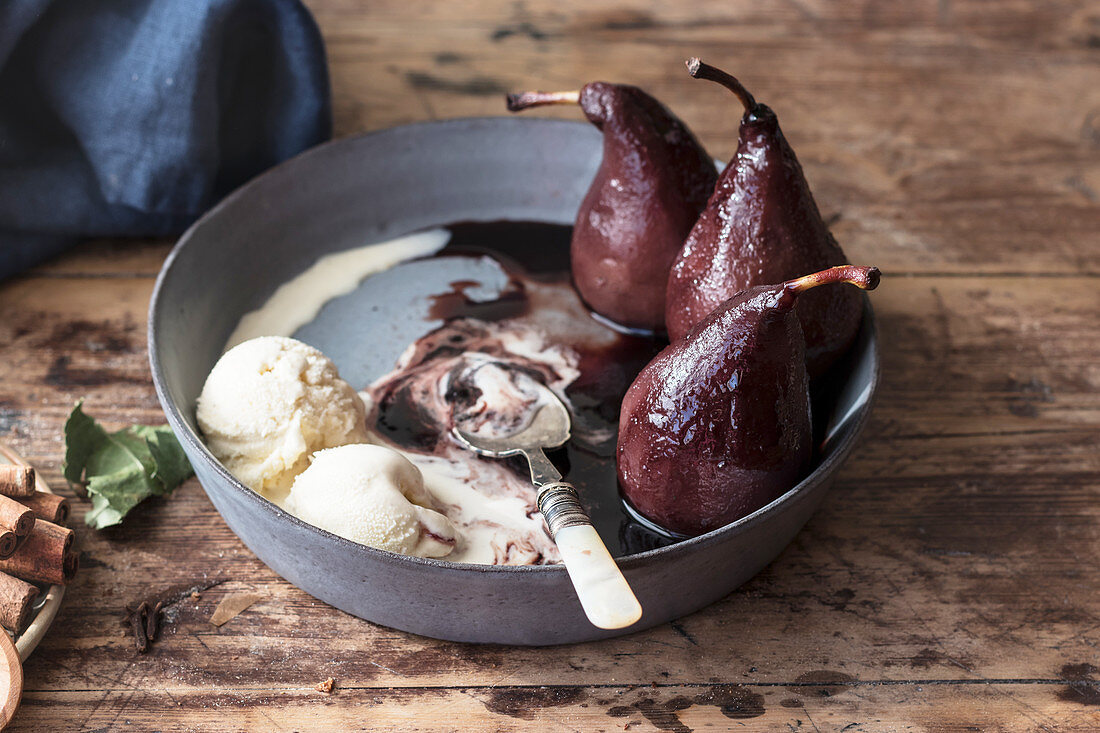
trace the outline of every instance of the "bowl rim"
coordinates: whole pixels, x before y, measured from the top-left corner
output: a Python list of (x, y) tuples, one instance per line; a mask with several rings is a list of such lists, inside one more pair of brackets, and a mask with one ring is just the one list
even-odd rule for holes
[[(300, 519), (245, 485), (226, 469), (184, 419), (182, 409), (169, 396), (159, 351), (160, 341), (156, 325), (161, 310), (163, 293), (178, 259), (198, 232), (211, 220), (224, 214), (268, 179), (285, 174), (302, 161), (363, 140), (416, 130), (443, 130), (480, 125), (568, 126), (591, 131), (590, 124), (579, 121), (531, 117), (478, 116), (414, 122), (334, 139), (308, 149), (255, 176), (230, 193), (191, 224), (179, 238), (162, 265), (155, 282), (147, 318), (147, 348), (154, 387), (169, 424), (178, 438), (186, 441), (208, 469), (212, 470), (258, 511), (273, 513), (278, 520), (285, 521), (311, 532), (347, 551), (364, 553), (386, 563), (431, 568), (439, 571), (465, 573), (566, 573), (564, 565), (490, 565), (452, 562), (445, 559), (424, 558), (397, 553), (357, 543)], [(670, 560), (723, 541), (727, 536), (739, 533), (765, 520), (826, 476), (851, 453), (872, 412), (881, 370), (873, 310), (865, 293), (864, 298), (864, 319), (862, 328), (868, 329), (872, 363), (867, 404), (854, 415), (854, 423), (830, 454), (793, 487), (772, 501), (738, 520), (711, 531), (673, 544), (614, 558), (624, 571), (658, 560)]]

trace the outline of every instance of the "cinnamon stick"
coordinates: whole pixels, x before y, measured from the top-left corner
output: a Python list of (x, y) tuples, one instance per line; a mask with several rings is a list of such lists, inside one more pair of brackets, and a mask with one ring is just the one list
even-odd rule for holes
[(32, 467), (6, 464), (0, 466), (0, 495), (11, 497), (22, 497), (31, 496), (35, 491), (35, 472)]
[(36, 491), (32, 496), (18, 498), (19, 503), (30, 509), (38, 519), (54, 523), (62, 526), (66, 524), (70, 511), (69, 501), (65, 497), (52, 493)]
[(73, 531), (50, 522), (40, 520), (36, 522), (31, 532), (21, 543), (11, 558), (0, 559), (0, 572), (4, 572), (28, 581), (55, 584), (68, 584), (77, 570), (78, 556), (72, 549), (75, 535)]
[(17, 537), (24, 537), (28, 535), (34, 526), (36, 517), (33, 510), (14, 499), (0, 495), (0, 530), (12, 530)]
[(18, 632), (25, 626), (33, 604), (39, 593), (38, 589), (34, 586), (4, 573), (0, 573), (0, 624), (14, 632)]
[(20, 538), (10, 529), (0, 530), (0, 559), (5, 559), (11, 556), (16, 550), (20, 542)]

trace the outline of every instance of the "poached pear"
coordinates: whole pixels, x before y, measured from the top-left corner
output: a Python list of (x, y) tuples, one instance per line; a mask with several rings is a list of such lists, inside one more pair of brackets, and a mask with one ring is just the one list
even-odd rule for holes
[(664, 331), (665, 296), (670, 268), (713, 190), (717, 176), (715, 165), (687, 126), (652, 96), (633, 86), (594, 81), (573, 92), (531, 92), (508, 96), (508, 109), (514, 111), (550, 104), (578, 104), (589, 121), (603, 133), (603, 154), (600, 167), (578, 211), (571, 241), (571, 269), (575, 286), (587, 305), (602, 316), (628, 327), (653, 331)]
[(804, 338), (794, 306), (819, 284), (850, 283), (867, 290), (877, 287), (880, 275), (878, 269), (846, 265), (775, 285), (757, 286), (732, 297), (653, 359), (639, 374), (622, 400), (617, 448), (617, 467), (621, 491), (633, 508), (660, 527), (682, 535), (696, 535), (721, 527), (760, 508), (792, 488), (808, 471), (812, 454), (811, 411)]
[[(820, 214), (798, 160), (782, 132), (774, 111), (757, 101), (736, 78), (693, 57), (687, 64), (692, 77), (715, 81), (733, 91), (743, 104), (737, 152), (722, 173), (708, 204), (693, 227), (673, 265), (667, 282), (666, 325), (671, 340), (680, 338), (735, 293), (761, 284), (774, 283), (847, 262), (846, 256), (829, 231)], [(798, 313), (806, 340), (808, 366), (811, 378), (821, 374), (852, 345), (862, 319), (862, 303), (858, 293), (849, 288), (827, 288), (807, 295), (799, 304)]]

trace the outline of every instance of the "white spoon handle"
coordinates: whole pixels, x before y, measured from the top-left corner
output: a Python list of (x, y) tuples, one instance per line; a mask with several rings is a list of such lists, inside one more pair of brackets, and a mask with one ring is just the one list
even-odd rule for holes
[(622, 573), (591, 523), (572, 486), (562, 481), (540, 487), (538, 505), (547, 522), (584, 611), (593, 625), (605, 629), (625, 628), (637, 622), (642, 614), (641, 606)]
[(605, 629), (618, 629), (630, 626), (641, 618), (642, 609), (632, 590), (592, 524), (567, 526), (558, 532), (556, 542), (585, 614), (595, 626)]

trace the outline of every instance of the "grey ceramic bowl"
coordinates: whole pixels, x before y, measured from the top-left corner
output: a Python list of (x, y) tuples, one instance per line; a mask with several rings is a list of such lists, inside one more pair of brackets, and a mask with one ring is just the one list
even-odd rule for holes
[[(242, 541), (278, 574), (323, 601), (372, 622), (433, 637), (459, 641), (543, 645), (598, 639), (650, 627), (695, 611), (731, 592), (775, 558), (811, 516), (865, 424), (877, 380), (878, 360), (870, 308), (831, 416), (835, 429), (819, 465), (804, 481), (779, 499), (734, 524), (679, 544), (621, 558), (619, 563), (644, 607), (644, 618), (628, 631), (602, 631), (588, 624), (563, 568), (474, 566), (407, 557), (355, 544), (302, 522), (243, 486), (206, 449), (196, 429), (195, 403), (205, 379), (242, 314), (261, 305), (273, 290), (324, 254), (455, 221), (511, 219), (571, 223), (602, 155), (599, 134), (587, 124), (523, 118), (486, 118), (411, 125), (329, 143), (286, 162), (235, 192), (187, 231), (164, 264), (152, 299), (149, 322), (149, 349), (154, 382), (165, 413), (213, 504)], [(394, 338), (386, 323), (364, 321), (389, 364), (409, 341)], [(342, 373), (351, 368), (333, 355)]]

